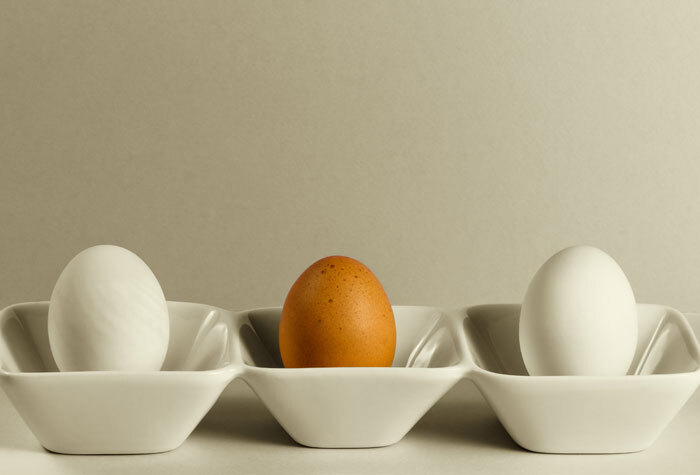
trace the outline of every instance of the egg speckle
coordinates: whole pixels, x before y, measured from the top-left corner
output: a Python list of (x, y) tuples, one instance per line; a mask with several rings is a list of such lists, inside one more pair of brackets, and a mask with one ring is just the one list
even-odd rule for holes
[(99, 245), (82, 251), (67, 264), (56, 282), (50, 301), (48, 317), (48, 332), (50, 347), (58, 368), (63, 371), (112, 370), (135, 371), (155, 371), (161, 368), (167, 352), (169, 336), (169, 319), (167, 305), (161, 287), (151, 270), (138, 256), (119, 246)]
[(332, 256), (317, 261), (301, 274), (289, 291), (283, 307), (279, 331), (280, 352), (285, 367), (368, 366), (391, 366), (396, 346), (396, 332), (393, 311), (382, 286), (372, 272), (359, 261), (344, 256)]
[(635, 298), (631, 287), (622, 269), (609, 255), (599, 249), (588, 246), (577, 246), (562, 250), (544, 263), (534, 276), (527, 290), (521, 309), (519, 328), (519, 339), (523, 360), (530, 375), (585, 375), (590, 376), (623, 375), (627, 373), (635, 352), (637, 340), (637, 316)]

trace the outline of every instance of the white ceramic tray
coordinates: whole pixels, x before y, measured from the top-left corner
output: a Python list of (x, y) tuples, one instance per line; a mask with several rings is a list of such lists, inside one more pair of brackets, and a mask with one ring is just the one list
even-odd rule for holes
[(105, 371), (59, 372), (50, 351), (47, 329), (48, 301), (13, 305), (0, 312), (0, 383), (19, 413), (42, 445), (49, 451), (76, 454), (99, 454), (151, 453), (171, 450), (181, 445), (219, 397), (222, 391), (241, 369), (240, 361), (236, 359), (230, 325), (230, 312), (206, 305), (169, 302), (170, 326), (170, 343), (162, 372), (109, 372)]
[(693, 393), (700, 382), (700, 349), (696, 338), (686, 319), (680, 312), (665, 306), (638, 304), (638, 345), (629, 376), (614, 377), (558, 376), (528, 376), (520, 353), (518, 333), (519, 305), (490, 305), (471, 307), (463, 311), (463, 323), (471, 354), (467, 377), (473, 380), (515, 442), (531, 451), (551, 453), (620, 453), (644, 450), (652, 444)]
[(46, 330), (47, 302), (14, 305), (0, 312), (0, 382), (15, 406), (43, 446), (52, 451), (68, 453), (148, 453), (174, 449), (184, 441), (230, 381), (239, 376), (247, 382), (286, 431), (300, 444), (313, 447), (377, 447), (396, 443), (459, 380), (466, 377), (474, 381), (514, 440), (529, 451), (561, 453), (603, 453), (641, 451), (654, 441), (700, 383), (700, 347), (683, 314), (659, 305), (639, 305), (639, 342), (633, 370), (639, 367), (639, 374), (619, 377), (527, 377), (518, 346), (518, 305), (487, 305), (448, 310), (430, 307), (394, 306), (398, 343), (392, 368), (316, 368), (286, 369), (281, 366), (277, 336), (281, 308), (231, 312), (206, 305), (169, 302), (172, 338), (163, 371), (137, 373), (115, 372), (58, 372), (51, 356)]
[(464, 363), (467, 353), (460, 337), (459, 322), (438, 309), (427, 307), (394, 306), (397, 335), (397, 344), (393, 367), (282, 368), (278, 343), (278, 331), (281, 308), (255, 310), (238, 315), (242, 356), (245, 366), (241, 375), (291, 437), (300, 444), (313, 447), (374, 447), (390, 445), (400, 440), (431, 407), (458, 381), (464, 376)]

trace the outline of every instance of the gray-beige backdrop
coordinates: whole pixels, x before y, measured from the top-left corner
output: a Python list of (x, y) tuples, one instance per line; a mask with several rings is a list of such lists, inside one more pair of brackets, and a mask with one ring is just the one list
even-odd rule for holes
[(81, 249), (101, 242), (122, 245), (139, 254), (156, 273), (169, 299), (204, 302), (236, 309), (281, 304), (292, 281), (314, 260), (333, 253), (358, 257), (378, 275), (394, 304), (456, 305), (520, 300), (533, 273), (548, 256), (568, 244), (589, 243), (609, 251), (626, 271), (639, 301), (666, 303), (688, 311), (700, 309), (700, 75), (700, 3), (647, 1), (329, 1), (0, 1), (0, 305), (47, 298), (62, 267)]

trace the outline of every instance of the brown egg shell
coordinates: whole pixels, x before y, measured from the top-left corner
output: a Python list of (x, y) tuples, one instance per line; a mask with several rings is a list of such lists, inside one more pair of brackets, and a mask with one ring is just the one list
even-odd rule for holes
[(396, 330), (393, 312), (387, 295), (376, 277), (364, 264), (352, 258), (341, 256), (330, 256), (317, 261), (302, 273), (290, 289), (284, 304), (280, 323), (279, 342), (284, 367), (391, 366), (396, 346)]

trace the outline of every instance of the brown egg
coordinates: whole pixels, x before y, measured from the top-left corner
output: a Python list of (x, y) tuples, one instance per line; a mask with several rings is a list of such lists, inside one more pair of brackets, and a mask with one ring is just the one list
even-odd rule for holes
[(289, 291), (282, 310), (279, 332), (279, 345), (284, 366), (288, 368), (309, 367), (361, 366), (391, 366), (396, 346), (396, 332), (393, 312), (387, 296), (379, 281), (367, 267), (355, 259), (341, 256), (330, 256), (317, 261), (301, 274)]

